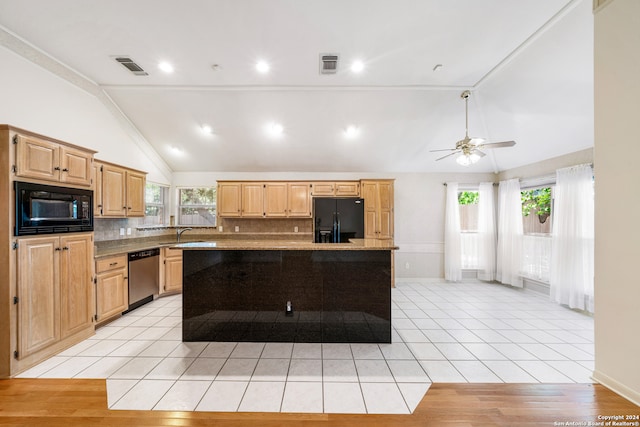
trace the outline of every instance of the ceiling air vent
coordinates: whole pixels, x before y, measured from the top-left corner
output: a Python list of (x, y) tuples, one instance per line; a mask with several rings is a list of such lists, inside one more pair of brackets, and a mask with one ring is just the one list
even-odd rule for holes
[(117, 57), (114, 59), (125, 67), (135, 75), (140, 76), (147, 76), (148, 74), (147, 72), (130, 58), (126, 57)]
[(338, 54), (320, 54), (320, 74), (334, 74), (337, 72), (338, 62)]

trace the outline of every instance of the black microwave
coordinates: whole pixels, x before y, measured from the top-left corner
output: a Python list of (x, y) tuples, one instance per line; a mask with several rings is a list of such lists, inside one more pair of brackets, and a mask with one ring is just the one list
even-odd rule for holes
[(93, 190), (70, 188), (15, 181), (15, 205), (16, 211), (15, 236), (77, 232), (93, 231)]

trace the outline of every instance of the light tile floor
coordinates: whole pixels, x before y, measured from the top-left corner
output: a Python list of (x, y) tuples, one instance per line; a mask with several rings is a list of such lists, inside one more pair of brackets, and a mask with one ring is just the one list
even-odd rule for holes
[(107, 378), (108, 406), (115, 409), (202, 411), (239, 411), (335, 413), (410, 413), (418, 404), (432, 382), (591, 382), (594, 360), (593, 318), (560, 306), (537, 294), (504, 286), (473, 281), (454, 284), (432, 279), (399, 284), (392, 290), (393, 344), (230, 343), (181, 343), (181, 295), (158, 299), (97, 330), (96, 335), (25, 372), (19, 377), (58, 378)]

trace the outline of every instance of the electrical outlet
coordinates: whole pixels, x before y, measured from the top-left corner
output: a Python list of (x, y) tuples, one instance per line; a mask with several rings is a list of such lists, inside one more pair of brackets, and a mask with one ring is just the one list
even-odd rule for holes
[(219, 233), (220, 232), (223, 232), (223, 227), (221, 224), (218, 228)]
[(235, 226), (235, 232), (239, 232), (240, 231), (240, 227), (239, 226)]
[(410, 264), (409, 262), (405, 262), (405, 269), (410, 269)]
[(133, 234), (132, 233), (132, 229), (131, 228), (127, 228), (126, 234), (129, 235)]
[(294, 232), (297, 233), (299, 229), (298, 230), (298, 226), (295, 226), (294, 228)]
[(119, 230), (119, 234), (120, 236), (124, 236), (125, 234), (125, 228), (120, 228)]

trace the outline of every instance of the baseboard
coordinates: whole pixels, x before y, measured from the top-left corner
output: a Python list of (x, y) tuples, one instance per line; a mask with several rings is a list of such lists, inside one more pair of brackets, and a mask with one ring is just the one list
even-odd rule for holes
[(543, 282), (523, 276), (523, 287), (534, 292), (542, 294), (548, 296), (550, 295), (550, 284)]
[(634, 390), (622, 384), (616, 380), (597, 370), (593, 372), (592, 378), (599, 383), (628, 400), (637, 405), (640, 406), (640, 391)]

